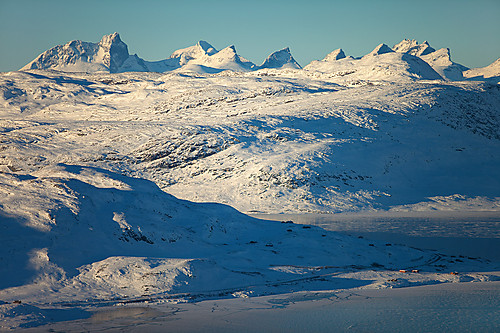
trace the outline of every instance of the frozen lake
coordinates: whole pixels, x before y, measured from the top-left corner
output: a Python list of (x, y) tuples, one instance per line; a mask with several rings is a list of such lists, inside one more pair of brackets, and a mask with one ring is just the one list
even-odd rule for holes
[(369, 239), (378, 240), (420, 248), (436, 250), (449, 255), (479, 257), (495, 261), (500, 261), (500, 212), (405, 212), (383, 213), (349, 214), (299, 214), (251, 215), (259, 218), (284, 221), (290, 220), (298, 223), (316, 225), (329, 230), (336, 231), (355, 236), (361, 236)]
[[(500, 281), (495, 282), (451, 283), (415, 287), (375, 290), (336, 290), (317, 292), (299, 292), (278, 295), (233, 299), (210, 300), (194, 303), (172, 304), (141, 304), (96, 309), (90, 318), (67, 322), (62, 322), (26, 330), (40, 332), (62, 331), (69, 332), (92, 331), (121, 332), (289, 332), (389, 332), (424, 332), (461, 331), (492, 332), (500, 330)], [(435, 249), (451, 255), (477, 256), (500, 262), (500, 219), (498, 213), (491, 212), (473, 213), (423, 213), (403, 214), (297, 215), (266, 215), (257, 217), (318, 225), (327, 229), (358, 236), (418, 247)]]
[(499, 282), (457, 283), (395, 289), (373, 290), (362, 290), (350, 292), (316, 292), (287, 294), (243, 299), (230, 299), (170, 305), (148, 305), (99, 309), (91, 318), (70, 322), (64, 322), (25, 330), (29, 332), (73, 332), (94, 331), (117, 332), (441, 332), (445, 331), (466, 332), (494, 332), (500, 330), (500, 280)]

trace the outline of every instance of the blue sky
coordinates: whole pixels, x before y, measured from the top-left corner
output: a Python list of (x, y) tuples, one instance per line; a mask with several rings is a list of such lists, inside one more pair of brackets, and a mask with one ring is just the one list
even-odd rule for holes
[(321, 59), (328, 53), (337, 48), (343, 48), (347, 55), (360, 56), (366, 54), (382, 42), (391, 46), (405, 38), (417, 39), (420, 43), (427, 39), (434, 48), (449, 47), (454, 61), (469, 67), (484, 67), (500, 57), (500, 0), (380, 0), (332, 1), (318, 0), (297, 1), (291, 0), (245, 1), (231, 0), (210, 1), (180, 0), (173, 1), (137, 0), (0, 0), (0, 71), (17, 70), (49, 48), (75, 39), (96, 42), (105, 34), (119, 32), (123, 40), (129, 47), (129, 53), (135, 53), (147, 60), (159, 60), (167, 58), (174, 50), (195, 44), (199, 40), (206, 40), (219, 50), (234, 43), (239, 54), (252, 61), (259, 64), (273, 51), (289, 46), (296, 60), (303, 66), (314, 60)]

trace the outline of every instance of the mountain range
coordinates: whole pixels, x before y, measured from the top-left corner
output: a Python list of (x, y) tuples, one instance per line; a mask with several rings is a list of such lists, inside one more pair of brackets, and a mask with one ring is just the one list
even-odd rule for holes
[[(99, 43), (86, 42), (74, 40), (64, 45), (58, 45), (46, 51), (25, 66), (20, 70), (41, 69), (49, 69), (70, 72), (87, 72), (91, 73), (102, 72), (114, 73), (123, 72), (165, 72), (177, 70), (204, 73), (216, 73), (226, 70), (245, 72), (263, 69), (298, 69), (302, 68), (293, 57), (289, 48), (284, 48), (273, 53), (259, 66), (244, 58), (238, 54), (233, 44), (219, 51), (206, 41), (199, 41), (196, 45), (175, 51), (166, 59), (158, 61), (147, 61), (134, 54), (129, 54), (127, 46), (121, 39), (117, 32), (104, 36)], [(359, 58), (347, 57), (342, 49), (335, 50), (320, 61), (314, 61), (304, 68), (310, 71), (319, 71), (342, 75), (349, 75), (359, 71), (355, 68), (369, 69), (372, 73), (369, 77), (385, 78), (396, 75), (422, 79), (441, 79), (455, 81), (466, 79), (496, 81), (500, 76), (499, 60), (484, 68), (471, 69), (452, 61), (449, 48), (434, 49), (426, 40), (420, 44), (415, 40), (405, 39), (391, 48), (385, 44), (381, 44), (368, 54)]]
[(270, 55), (260, 67), (237, 54), (234, 44), (219, 51), (207, 42), (199, 41), (196, 45), (175, 51), (167, 59), (159, 61), (146, 61), (136, 55), (130, 55), (127, 46), (121, 39), (117, 32), (104, 36), (99, 43), (92, 43), (75, 40), (63, 45), (59, 45), (43, 53), (31, 62), (22, 68), (22, 70), (37, 69), (51, 69), (70, 72), (107, 72), (111, 73), (124, 72), (165, 72), (180, 69), (210, 73), (215, 73), (225, 70), (230, 70), (243, 72), (266, 68), (301, 68), (292, 56), (288, 48), (280, 50)]

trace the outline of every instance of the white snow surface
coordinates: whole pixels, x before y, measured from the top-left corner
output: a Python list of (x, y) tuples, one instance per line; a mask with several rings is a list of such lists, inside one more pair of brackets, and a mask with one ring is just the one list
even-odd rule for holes
[[(445, 282), (488, 281), (495, 277), (474, 272), (498, 270), (497, 264), (470, 258), (457, 261), (437, 253), (350, 237), (312, 226), (257, 220), (238, 212), (291, 213), (322, 213), (385, 210), (398, 211), (427, 210), (500, 210), (500, 114), (500, 86), (486, 82), (446, 82), (426, 63), (412, 54), (390, 52), (357, 59), (313, 62), (303, 70), (291, 68), (206, 73), (228, 60), (244, 69), (252, 67), (230, 47), (218, 52), (200, 45), (207, 53), (186, 62), (200, 71), (177, 70), (167, 73), (71, 73), (37, 70), (0, 73), (0, 243), (0, 315), (2, 328), (33, 326), (47, 322), (50, 311), (141, 301), (182, 301), (281, 293), (299, 290), (324, 290), (358, 288), (386, 288)], [(399, 269), (419, 269), (419, 274), (399, 273)]]
[(481, 80), (485, 80), (493, 82), (500, 82), (500, 58), (491, 64), (485, 67), (481, 68), (474, 68), (463, 72), (464, 77), (470, 79)]

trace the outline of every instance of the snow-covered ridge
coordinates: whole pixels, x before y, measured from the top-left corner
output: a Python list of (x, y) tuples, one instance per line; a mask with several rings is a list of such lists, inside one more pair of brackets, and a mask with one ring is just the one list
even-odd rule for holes
[(465, 78), (472, 79), (482, 79), (493, 82), (500, 82), (500, 58), (491, 64), (485, 67), (481, 68), (477, 68), (466, 70), (463, 74)]
[[(252, 219), (227, 206), (216, 204), (197, 204), (176, 199), (162, 191), (153, 182), (125, 176), (98, 168), (62, 164), (41, 170), (28, 177), (0, 172), (0, 195), (4, 196), (14, 186), (20, 189), (14, 200), (4, 200), (2, 214), (0, 285), (0, 328), (37, 326), (50, 320), (50, 316), (37, 315), (41, 309), (63, 311), (68, 308), (75, 308), (144, 302), (181, 302), (232, 297), (243, 297), (292, 292), (298, 290), (325, 290), (355, 288), (388, 288), (451, 282), (488, 281), (495, 277), (473, 272), (454, 276), (442, 270), (485, 270), (493, 266), (485, 260), (465, 258), (459, 262), (433, 251), (425, 251), (403, 246), (370, 241), (327, 231), (318, 227)], [(400, 269), (418, 272), (411, 275)]]
[(294, 60), (288, 48), (283, 49), (270, 55), (262, 65), (258, 66), (237, 54), (235, 47), (232, 45), (218, 51), (206, 41), (200, 41), (193, 46), (175, 51), (167, 59), (158, 61), (146, 61), (135, 55), (130, 55), (126, 44), (121, 41), (119, 34), (115, 33), (104, 36), (99, 43), (82, 42), (78, 40), (72, 41), (64, 45), (59, 45), (43, 53), (20, 70), (43, 69), (49, 69), (70, 72), (86, 72), (90, 73), (101, 72), (117, 73), (134, 71), (143, 72), (165, 72), (175, 70), (193, 71), (203, 73), (215, 73), (224, 70), (241, 71), (245, 72), (262, 68), (301, 68), (299, 64)]
[[(112, 73), (136, 71), (141, 72), (151, 72), (188, 71), (200, 73), (218, 73), (225, 70), (241, 72), (255, 71), (261, 69), (298, 69), (302, 68), (292, 56), (288, 47), (273, 53), (259, 66), (237, 54), (235, 47), (232, 45), (218, 51), (206, 41), (200, 41), (195, 45), (175, 51), (166, 59), (158, 61), (146, 61), (135, 55), (130, 55), (126, 44), (122, 42), (117, 32), (104, 36), (99, 43), (84, 42), (76, 40), (50, 49), (42, 54), (20, 70), (49, 69), (71, 72), (107, 72)], [(363, 57), (356, 59), (345, 56), (343, 49), (336, 49), (324, 58), (321, 62), (329, 62), (346, 59), (355, 67), (359, 64), (366, 70), (366, 63), (353, 61), (370, 58), (373, 65), (369, 66), (368, 72), (379, 71), (381, 67), (386, 67), (391, 58), (378, 56), (394, 52), (407, 54), (419, 58), (428, 64), (442, 79), (456, 81), (465, 79), (463, 74), (468, 68), (452, 61), (449, 49), (443, 48), (436, 51), (426, 40), (421, 45), (415, 40), (405, 39), (391, 48), (383, 43), (377, 46), (374, 50)], [(356, 69), (347, 68), (339, 69), (334, 66), (329, 69), (318, 61), (314, 61), (306, 67), (309, 71), (318, 69), (322, 72), (336, 73), (359, 72), (354, 77), (361, 79), (377, 77), (379, 78), (396, 79), (401, 76), (422, 79), (436, 79), (435, 74), (429, 74), (428, 69), (415, 69), (414, 64), (398, 65), (401, 61), (415, 63), (413, 58), (404, 58), (394, 57), (395, 66), (401, 68), (396, 70), (383, 70), (385, 75), (358, 75), (362, 73)], [(476, 75), (469, 72), (465, 77), (473, 79), (494, 81), (497, 75), (490, 74), (482, 75)], [(490, 69), (494, 67), (492, 63), (487, 69), (488, 73), (499, 71)], [(403, 67), (413, 67), (407, 71)], [(382, 64), (377, 63), (380, 58)]]

